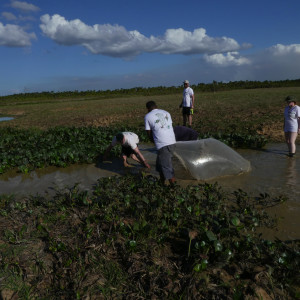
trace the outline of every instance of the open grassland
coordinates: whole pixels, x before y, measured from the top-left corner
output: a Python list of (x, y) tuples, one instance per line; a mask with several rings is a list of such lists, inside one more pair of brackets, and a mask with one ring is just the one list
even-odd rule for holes
[[(81, 98), (51, 99), (39, 100), (41, 99), (12, 100), (0, 99), (0, 115), (16, 117), (13, 121), (0, 123), (0, 127), (12, 126), (24, 129), (29, 128), (35, 128), (46, 129), (58, 126), (67, 126), (84, 127), (88, 126), (103, 127), (109, 126), (120, 127), (127, 126), (142, 129), (144, 125), (143, 120), (146, 112), (145, 103), (150, 100), (155, 100), (160, 108), (168, 110), (171, 114), (175, 125), (183, 123), (179, 106), (181, 99), (181, 93), (169, 95), (157, 96), (134, 96), (105, 99), (99, 97)], [(282, 128), (284, 100), (287, 95), (293, 95), (300, 100), (300, 87), (290, 87), (288, 88), (280, 88), (237, 90), (212, 93), (195, 92), (194, 128), (201, 133), (218, 132), (226, 133), (231, 132), (256, 132), (264, 135), (276, 141), (283, 141), (283, 135)]]

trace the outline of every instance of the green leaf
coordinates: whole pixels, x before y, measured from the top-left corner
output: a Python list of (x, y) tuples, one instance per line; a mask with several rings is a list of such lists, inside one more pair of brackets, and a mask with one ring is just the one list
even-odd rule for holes
[(240, 224), (240, 222), (239, 218), (235, 217), (234, 216), (231, 220), (231, 223), (235, 226), (239, 226)]
[(218, 239), (217, 238), (212, 231), (207, 231), (206, 234), (208, 238), (210, 241), (214, 241)]

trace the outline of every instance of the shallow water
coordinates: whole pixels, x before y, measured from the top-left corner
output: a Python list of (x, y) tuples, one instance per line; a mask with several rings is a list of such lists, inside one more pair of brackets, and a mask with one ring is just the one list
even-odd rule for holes
[(3, 121), (9, 121), (15, 119), (12, 117), (0, 117), (0, 122)]
[[(218, 182), (225, 190), (232, 191), (241, 189), (254, 196), (256, 196), (262, 193), (267, 193), (271, 196), (276, 196), (283, 195), (288, 197), (288, 201), (276, 207), (268, 210), (269, 212), (281, 218), (278, 231), (264, 231), (265, 238), (272, 238), (275, 236), (281, 239), (300, 239), (300, 156), (292, 158), (287, 157), (286, 144), (269, 144), (265, 149), (259, 150), (238, 150), (237, 152), (251, 162), (252, 171), (248, 173), (235, 176), (230, 176), (207, 181), (210, 183)], [(149, 171), (130, 160), (132, 164), (132, 168), (124, 168), (119, 158), (109, 162), (102, 162), (98, 164), (73, 165), (66, 168), (60, 168), (50, 167), (42, 170), (38, 170), (24, 175), (13, 172), (10, 172), (0, 175), (0, 194), (15, 194), (17, 195), (53, 193), (56, 189), (61, 189), (67, 187), (71, 187), (78, 182), (80, 188), (90, 190), (96, 182), (98, 178), (110, 176), (123, 175), (127, 173), (148, 172), (157, 176), (155, 169), (156, 152), (152, 145), (140, 145), (141, 151), (151, 166), (151, 170)], [(175, 174), (179, 184), (183, 186), (200, 183), (200, 181), (193, 180), (190, 175), (182, 166), (179, 161), (174, 161)]]

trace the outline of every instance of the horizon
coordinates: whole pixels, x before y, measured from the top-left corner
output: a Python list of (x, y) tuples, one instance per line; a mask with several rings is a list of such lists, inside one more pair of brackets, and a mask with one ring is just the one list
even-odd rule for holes
[[(124, 91), (134, 89), (145, 89), (145, 90), (149, 89), (164, 88), (168, 89), (169, 88), (179, 89), (181, 88), (180, 84), (179, 86), (161, 86), (145, 87), (137, 86), (125, 89), (122, 88), (118, 89), (110, 89), (102, 90), (104, 89), (95, 90), (97, 89), (91, 90), (74, 90), (56, 91), (58, 92), (48, 90), (50, 91), (43, 90), (45, 91), (29, 92), (23, 92), (15, 94), (4, 95), (0, 95), (0, 99), (1, 98), (26, 94), (40, 94), (47, 93), (51, 94), (68, 93), (84, 93), (93, 92), (97, 93), (106, 92)], [(289, 80), (289, 79), (282, 80), (278, 80), (250, 81), (247, 80), (243, 81), (232, 81), (226, 82), (218, 81), (214, 81), (207, 83), (200, 82), (196, 84), (191, 84), (190, 86), (194, 89), (201, 85), (208, 85), (221, 84), (228, 85), (231, 83), (239, 83), (237, 82), (244, 83), (283, 83), (287, 81), (289, 82), (293, 82), (297, 83), (300, 79), (300, 78), (296, 79)], [(269, 87), (251, 87), (251, 89), (265, 88), (296, 87), (293, 85), (281, 85), (283, 86)], [(235, 90), (240, 88), (233, 87), (235, 88), (230, 88), (227, 90)], [(241, 86), (240, 89), (248, 89), (250, 89), (244, 86)]]

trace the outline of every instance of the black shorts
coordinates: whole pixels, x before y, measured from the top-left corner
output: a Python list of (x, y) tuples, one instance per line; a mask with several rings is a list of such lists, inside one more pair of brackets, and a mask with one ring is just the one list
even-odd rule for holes
[(132, 148), (127, 146), (126, 148), (126, 146), (122, 146), (122, 154), (126, 155), (128, 157), (132, 156), (130, 155), (133, 154), (135, 153)]
[(183, 107), (182, 110), (182, 114), (185, 115), (192, 115), (191, 110), (191, 108), (189, 107)]

